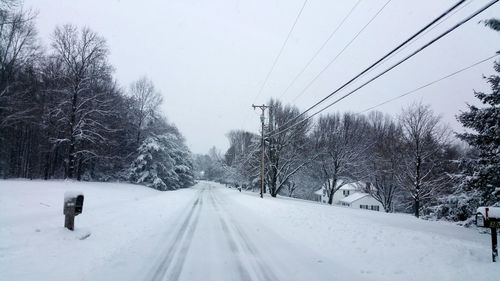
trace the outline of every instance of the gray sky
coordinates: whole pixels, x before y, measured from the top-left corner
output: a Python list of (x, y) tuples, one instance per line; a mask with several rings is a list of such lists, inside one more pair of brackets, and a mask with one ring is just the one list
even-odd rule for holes
[[(258, 113), (250, 108), (304, 0), (180, 0), (176, 1), (154, 0), (149, 1), (123, 0), (25, 0), (25, 5), (38, 11), (37, 25), (41, 38), (47, 47), (55, 25), (69, 23), (89, 27), (106, 38), (111, 52), (110, 61), (115, 68), (118, 81), (124, 87), (145, 74), (152, 79), (166, 100), (163, 108), (167, 117), (179, 127), (193, 152), (204, 153), (213, 145), (224, 151), (227, 147), (226, 133), (231, 129), (241, 128), (257, 132), (259, 125)], [(496, 4), (478, 17), (386, 75), (327, 111), (360, 111), (492, 55), (500, 48), (500, 35), (479, 24), (479, 20), (500, 16), (500, 5)], [(305, 109), (366, 67), (455, 3), (458, 0), (425, 0), (419, 1), (393, 0), (379, 16), (316, 82), (295, 102), (300, 109)], [(278, 97), (354, 4), (357, 0), (309, 0), (283, 53), (262, 94), (256, 99), (256, 103), (265, 103), (271, 96)], [(481, 75), (493, 74), (491, 61), (481, 65), (406, 97), (382, 106), (377, 109), (394, 115), (414, 100), (428, 103), (455, 130), (461, 129), (454, 116), (465, 107), (465, 102), (476, 103), (472, 90), (489, 90)], [(363, 0), (345, 24), (282, 100), (289, 103), (341, 49), (387, 0)], [(470, 4), (390, 61), (396, 61), (485, 4), (490, 0), (473, 0)]]

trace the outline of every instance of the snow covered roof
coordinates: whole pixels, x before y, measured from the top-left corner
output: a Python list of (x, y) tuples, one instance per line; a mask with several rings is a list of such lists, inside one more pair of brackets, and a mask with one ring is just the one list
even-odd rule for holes
[[(366, 184), (365, 182), (360, 181), (345, 183), (345, 180), (341, 179), (339, 179), (338, 181), (337, 179), (336, 187), (340, 187), (338, 186), (343, 185), (338, 189), (341, 190), (359, 190), (364, 188)], [(330, 182), (331, 184), (331, 179)], [(323, 186), (324, 188), (324, 185)]]
[(363, 183), (361, 182), (350, 182), (352, 183), (348, 183), (339, 188), (339, 190), (357, 190), (362, 189), (363, 185)]
[(323, 195), (323, 189), (324, 188), (320, 189), (314, 192), (314, 194), (319, 195)]
[(354, 193), (354, 194), (347, 196), (339, 201), (345, 203), (350, 204), (360, 199), (370, 195), (366, 193)]

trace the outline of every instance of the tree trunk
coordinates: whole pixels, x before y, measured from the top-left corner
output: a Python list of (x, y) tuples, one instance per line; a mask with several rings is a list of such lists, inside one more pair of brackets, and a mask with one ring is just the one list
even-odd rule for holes
[(330, 184), (329, 180), (327, 180), (327, 187), (329, 188), (330, 192), (328, 202), (328, 204), (333, 205), (333, 198), (335, 191), (335, 190), (337, 179), (333, 179), (331, 185)]
[(420, 194), (420, 190), (421, 170), (421, 159), (420, 154), (418, 157), (417, 155), (416, 172), (416, 176), (415, 183), (416, 181), (415, 192), (415, 215), (418, 219), (419, 216), (420, 200), (419, 196)]
[(420, 201), (417, 197), (415, 200), (415, 215), (418, 219), (419, 217), (419, 211), (420, 205)]
[(50, 153), (47, 152), (45, 157), (43, 158), (45, 158), (44, 171), (44, 180), (48, 180), (49, 176), (49, 164), (50, 156), (49, 158)]
[(81, 177), (83, 172), (81, 171), (83, 171), (82, 164), (82, 160), (81, 155), (78, 160), (77, 173), (77, 181), (81, 181)]
[(75, 154), (74, 156), (75, 148), (75, 141), (74, 134), (76, 118), (76, 113), (77, 101), (78, 93), (77, 95), (78, 90), (77, 87), (75, 87), (72, 99), (72, 108), (70, 116), (70, 122), (69, 126), (70, 130), (69, 139), (70, 139), (68, 155), (68, 161), (67, 178), (73, 178), (74, 174), (75, 166)]

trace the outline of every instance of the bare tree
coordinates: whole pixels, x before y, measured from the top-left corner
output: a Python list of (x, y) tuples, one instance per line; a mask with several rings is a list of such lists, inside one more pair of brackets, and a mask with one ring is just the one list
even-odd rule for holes
[(367, 138), (368, 124), (363, 116), (346, 113), (342, 116), (339, 114), (333, 114), (320, 117), (316, 127), (312, 134), (312, 138), (315, 144), (315, 149), (319, 152), (319, 156), (314, 162), (318, 176), (322, 179), (329, 198), (327, 203), (332, 204), (334, 193), (350, 180), (358, 177), (357, 175), (363, 166), (362, 163), (370, 145)]
[(158, 108), (163, 101), (161, 94), (156, 90), (154, 85), (152, 81), (145, 77), (143, 77), (138, 80), (132, 83), (130, 87), (130, 93), (136, 105), (136, 110), (135, 117), (137, 125), (137, 138), (136, 140), (137, 144), (141, 143), (141, 138), (142, 132), (147, 124), (147, 121), (155, 117)]
[(370, 184), (366, 191), (372, 195), (375, 199), (381, 203), (385, 211), (389, 212), (393, 211), (393, 204), (395, 197), (400, 190), (400, 187), (397, 181), (397, 174), (398, 168), (401, 162), (402, 142), (402, 128), (388, 116), (384, 116), (381, 112), (373, 112), (368, 117), (370, 124), (370, 137), (372, 145), (367, 156), (365, 175), (364, 179)]
[(34, 14), (30, 11), (13, 11), (12, 8), (17, 6), (17, 1), (4, 1), (0, 2), (0, 106), (0, 127), (13, 126), (24, 120), (29, 119), (32, 115), (34, 108), (28, 106), (19, 111), (16, 105), (21, 104), (27, 99), (28, 91), (28, 87), (16, 79), (21, 71), (34, 66), (36, 58), (40, 56), (36, 30), (34, 26)]
[(253, 187), (259, 174), (260, 138), (255, 134), (241, 130), (232, 130), (227, 135), (230, 145), (224, 156), (226, 165), (233, 168), (230, 176), (233, 181), (240, 182), (247, 189)]
[(403, 148), (400, 170), (398, 174), (398, 181), (409, 193), (414, 202), (414, 213), (417, 218), (420, 214), (421, 202), (430, 199), (445, 182), (443, 175), (435, 173), (440, 165), (440, 159), (435, 155), (442, 149), (448, 135), (448, 131), (439, 124), (440, 118), (433, 113), (429, 106), (418, 103), (410, 105), (409, 107), (404, 109), (399, 118), (403, 131), (403, 138), (404, 150)]
[(112, 130), (98, 120), (112, 116), (112, 101), (107, 98), (108, 90), (107, 86), (110, 79), (111, 69), (107, 62), (108, 50), (104, 39), (87, 28), (78, 29), (71, 24), (56, 28), (53, 37), (52, 47), (54, 51), (53, 59), (60, 61), (61, 68), (60, 77), (63, 88), (57, 91), (62, 91), (66, 97), (54, 110), (64, 132), (63, 137), (53, 140), (57, 143), (68, 146), (66, 157), (66, 177), (73, 178), (77, 167), (77, 161), (83, 161), (85, 157), (93, 157), (97, 156), (93, 150), (83, 146), (84, 142), (94, 146), (101, 142), (105, 141), (105, 137), (99, 132)]
[[(294, 127), (284, 130), (280, 130), (285, 123), (299, 115), (299, 109), (290, 105), (284, 106), (278, 101), (272, 100), (269, 102), (270, 108), (269, 125), (268, 130), (273, 133), (267, 137), (269, 143), (266, 149), (266, 182), (271, 196), (276, 197), (284, 186), (289, 184), (290, 178), (314, 159), (314, 155), (306, 156), (310, 145), (307, 136), (312, 124), (307, 120)], [(304, 119), (299, 119), (294, 122), (300, 121)]]

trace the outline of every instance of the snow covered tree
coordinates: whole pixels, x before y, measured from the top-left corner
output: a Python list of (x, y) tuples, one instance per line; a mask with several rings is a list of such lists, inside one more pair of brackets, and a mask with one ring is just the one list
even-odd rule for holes
[(227, 173), (231, 182), (242, 185), (245, 188), (253, 187), (253, 184), (257, 182), (259, 177), (260, 149), (260, 137), (255, 134), (241, 130), (232, 130), (227, 135), (230, 145), (224, 156), (224, 163), (227, 168), (229, 173)]
[(433, 113), (429, 106), (418, 103), (405, 108), (400, 116), (400, 121), (403, 130), (402, 139), (404, 147), (402, 151), (402, 155), (400, 169), (398, 172), (398, 183), (407, 190), (413, 201), (414, 205), (414, 213), (416, 217), (420, 217), (420, 210), (424, 202), (435, 196), (436, 192), (447, 182), (444, 173), (437, 173), (441, 164), (439, 155), (447, 136), (447, 130), (439, 125), (440, 118)]
[(192, 161), (189, 155), (190, 153), (179, 137), (172, 133), (169, 133), (157, 136), (151, 136), (146, 138), (138, 149), (138, 156), (131, 165), (129, 177), (132, 182), (144, 184), (152, 188), (157, 189), (162, 191), (188, 187), (194, 183), (193, 166)]
[[(268, 129), (271, 135), (267, 134), (268, 145), (266, 147), (266, 172), (265, 174), (267, 187), (271, 196), (275, 198), (285, 186), (291, 184), (292, 177), (309, 163), (312, 156), (306, 156), (310, 145), (307, 135), (311, 127), (311, 122), (308, 120), (286, 130), (280, 131), (282, 128), (286, 128), (286, 123), (300, 114), (299, 108), (288, 105), (284, 106), (280, 101), (274, 100), (269, 101), (270, 109), (269, 125)], [(307, 117), (303, 116), (293, 122), (297, 122)]]
[(209, 149), (208, 155), (207, 155), (209, 159), (210, 160), (206, 170), (205, 171), (205, 175), (208, 180), (219, 181), (223, 181), (225, 177), (225, 175), (227, 171), (224, 166), (224, 161), (219, 150), (214, 146)]
[[(61, 88), (56, 90), (64, 93), (64, 97), (60, 101), (56, 109), (58, 121), (61, 123), (60, 128), (63, 137), (54, 140), (57, 144), (66, 146), (66, 178), (73, 178), (76, 174), (80, 162), (88, 157), (95, 157), (96, 153), (92, 148), (107, 140), (103, 136), (102, 132), (113, 130), (103, 124), (100, 119), (113, 117), (112, 100), (108, 99), (108, 90), (111, 68), (107, 62), (108, 51), (105, 40), (94, 32), (86, 28), (80, 30), (71, 24), (56, 28), (53, 38), (52, 47), (54, 52), (53, 59), (58, 61), (60, 66), (59, 76)], [(89, 146), (84, 144), (92, 144)]]
[[(128, 178), (129, 168), (144, 138), (171, 133), (181, 140), (182, 136), (174, 126), (168, 123), (157, 110), (161, 97), (148, 79), (141, 79), (134, 84), (132, 96), (125, 95), (113, 77), (113, 68), (108, 62), (108, 49), (104, 38), (87, 28), (66, 25), (56, 28), (51, 39), (49, 53), (45, 53), (38, 40), (35, 25), (36, 14), (24, 8), (21, 0), (0, 0), (0, 178), (16, 177), (35, 178), (74, 178), (78, 180), (92, 180), (105, 181)], [(192, 164), (191, 156), (183, 141), (178, 141), (179, 152), (170, 156), (175, 160), (174, 171), (179, 178), (178, 187), (188, 186), (193, 181), (190, 168)]]
[(315, 149), (318, 154), (313, 163), (317, 167), (316, 172), (318, 176), (322, 181), (328, 195), (328, 204), (332, 204), (334, 194), (344, 185), (353, 179), (357, 178), (357, 174), (360, 170), (361, 164), (364, 161), (367, 150), (370, 146), (367, 140), (368, 126), (364, 116), (360, 116), (353, 114), (347, 113), (342, 115), (338, 114), (332, 114), (320, 117), (316, 127), (312, 134), (312, 138), (315, 145)]
[(392, 212), (394, 200), (396, 196), (400, 191), (400, 186), (397, 180), (397, 175), (398, 167), (401, 163), (402, 141), (402, 128), (393, 119), (378, 112), (373, 112), (367, 116), (371, 126), (369, 139), (372, 144), (367, 155), (365, 174), (362, 178), (370, 184), (370, 188), (366, 190), (369, 193), (378, 201), (381, 203), (386, 212)]
[[(490, 85), (491, 93), (477, 92), (473, 93), (484, 105), (484, 107), (477, 107), (473, 105), (468, 105), (468, 111), (462, 113), (457, 117), (464, 127), (474, 131), (457, 134), (459, 138), (465, 141), (472, 147), (478, 151), (478, 158), (469, 160), (468, 169), (465, 170), (465, 179), (463, 183), (465, 191), (474, 193), (479, 196), (478, 205), (491, 205), (500, 206), (500, 62), (494, 62), (494, 67), (496, 74), (485, 78)], [(496, 20), (490, 20), (492, 28), (500, 26), (500, 21)]]
[(155, 88), (153, 82), (146, 78), (147, 77), (143, 77), (138, 80), (132, 83), (130, 87), (130, 94), (135, 104), (134, 110), (133, 114), (137, 128), (137, 135), (136, 143), (139, 144), (143, 135), (143, 131), (147, 124), (147, 122), (153, 118), (157, 112), (158, 107), (159, 107), (163, 100), (159, 92)]

